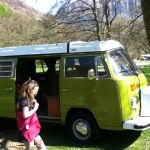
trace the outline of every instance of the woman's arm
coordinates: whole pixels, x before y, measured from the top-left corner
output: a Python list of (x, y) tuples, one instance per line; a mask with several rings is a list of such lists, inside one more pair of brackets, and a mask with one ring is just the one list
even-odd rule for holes
[(39, 106), (39, 105), (36, 101), (34, 104), (34, 108), (31, 110), (30, 111), (28, 106), (23, 107), (22, 111), (24, 119), (25, 118), (27, 118), (34, 114), (37, 110)]

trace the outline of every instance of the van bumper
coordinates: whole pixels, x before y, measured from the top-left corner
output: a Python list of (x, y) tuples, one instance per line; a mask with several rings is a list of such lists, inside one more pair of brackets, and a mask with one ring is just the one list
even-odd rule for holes
[(140, 117), (130, 120), (125, 121), (123, 124), (123, 129), (133, 130), (142, 131), (150, 128), (150, 117), (141, 117), (140, 115)]

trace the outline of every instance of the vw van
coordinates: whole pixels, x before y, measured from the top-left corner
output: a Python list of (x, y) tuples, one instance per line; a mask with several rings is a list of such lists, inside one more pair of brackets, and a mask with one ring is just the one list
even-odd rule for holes
[(67, 125), (67, 128), (72, 138), (81, 143), (85, 143), (94, 140), (99, 134), (99, 129), (114, 130), (147, 130), (150, 126), (150, 88), (147, 84), (147, 80), (143, 73), (138, 69), (124, 48), (118, 41), (112, 40), (105, 41), (95, 41), (87, 42), (79, 41), (67, 43), (48, 44), (38, 45), (23, 46), (0, 48), (0, 117), (12, 118), (16, 118), (16, 104), (20, 96), (20, 89), (22, 84), (26, 81), (30, 79), (36, 80), (39, 84), (39, 92), (36, 98), (40, 106), (37, 113), (41, 121), (51, 121), (61, 123)]
[(135, 60), (136, 65), (139, 67), (149, 66), (150, 64), (150, 54), (142, 54), (139, 60)]

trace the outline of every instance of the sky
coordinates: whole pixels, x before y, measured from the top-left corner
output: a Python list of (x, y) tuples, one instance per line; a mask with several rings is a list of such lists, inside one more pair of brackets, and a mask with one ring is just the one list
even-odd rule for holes
[(54, 4), (58, 1), (60, 0), (25, 0), (23, 1), (32, 7), (44, 13), (47, 13)]

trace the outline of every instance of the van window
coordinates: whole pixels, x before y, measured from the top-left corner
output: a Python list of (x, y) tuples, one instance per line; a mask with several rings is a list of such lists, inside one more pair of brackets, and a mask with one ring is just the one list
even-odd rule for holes
[(138, 69), (136, 67), (134, 64), (127, 54), (127, 52), (122, 50), (123, 49), (119, 49), (117, 50), (111, 51), (109, 54), (111, 64), (115, 73), (118, 74), (126, 75), (130, 74)]
[(106, 76), (107, 75), (107, 71), (106, 70), (103, 62), (102, 57), (98, 56), (97, 58), (96, 56), (97, 63), (96, 68), (97, 72), (97, 76)]
[(65, 71), (65, 76), (68, 77), (87, 77), (88, 71), (88, 70), (93, 69), (95, 70), (95, 56), (85, 56), (81, 57), (72, 57), (66, 58)]
[(45, 63), (42, 59), (36, 59), (35, 61), (36, 69), (36, 73), (43, 73), (47, 71), (48, 69), (47, 65)]
[(0, 60), (0, 77), (12, 77), (13, 75), (14, 62), (11, 60)]

